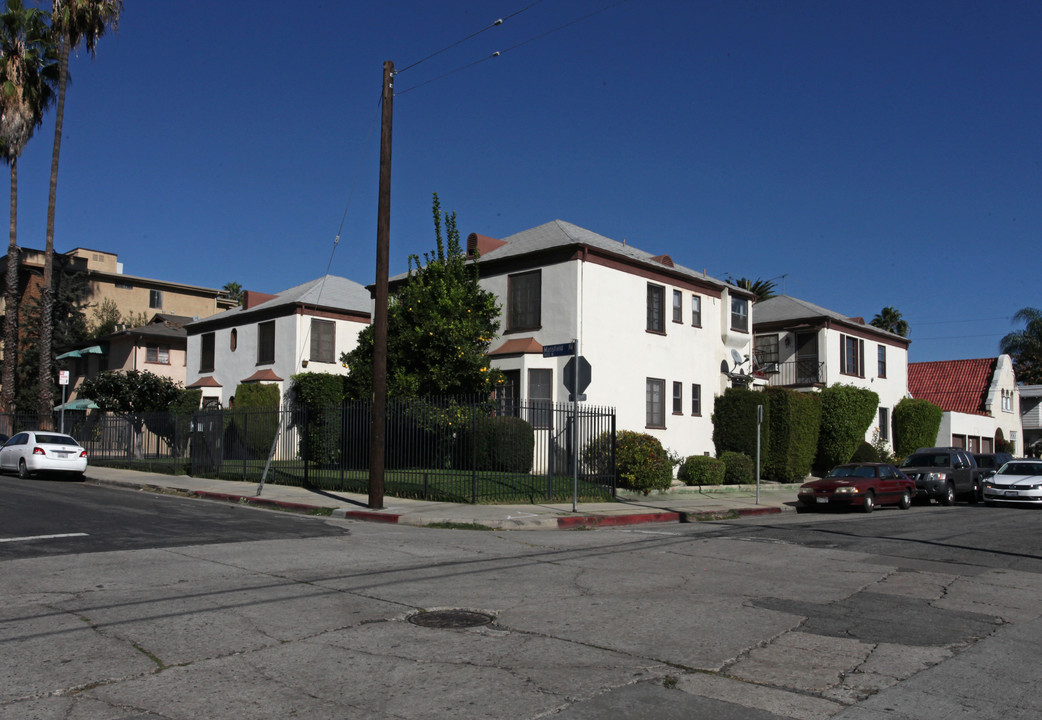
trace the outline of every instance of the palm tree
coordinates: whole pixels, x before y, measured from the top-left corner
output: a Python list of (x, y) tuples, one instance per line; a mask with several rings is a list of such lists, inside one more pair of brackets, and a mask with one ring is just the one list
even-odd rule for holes
[(909, 323), (902, 318), (902, 313), (893, 307), (887, 306), (882, 309), (880, 313), (876, 314), (870, 322), (871, 325), (889, 332), (899, 335), (903, 337), (907, 337), (909, 330)]
[(5, 303), (4, 352), (0, 383), (0, 411), (10, 412), (13, 408), (18, 339), (18, 277), (19, 253), (17, 245), (17, 165), (19, 157), (36, 129), (41, 124), (44, 111), (53, 102), (57, 66), (45, 12), (35, 8), (26, 9), (21, 0), (7, 0), (7, 9), (0, 18), (0, 150), (3, 159), (10, 167), (10, 234), (5, 283)]
[(51, 169), (46, 232), (45, 262), (41, 301), (41, 319), (39, 345), (40, 360), (39, 367), (39, 415), (44, 427), (49, 427), (53, 417), (52, 341), (53, 333), (53, 291), (52, 286), (55, 207), (58, 171), (70, 50), (78, 47), (82, 43), (93, 58), (98, 39), (103, 36), (109, 26), (116, 30), (122, 7), (122, 0), (52, 0), (52, 17), (51, 28), (59, 47), (59, 73), (55, 131)]
[(760, 279), (753, 280), (743, 277), (736, 279), (728, 275), (728, 281), (740, 288), (751, 291), (756, 296), (754, 302), (759, 302), (776, 296), (776, 285), (773, 281)]
[(1025, 322), (1025, 329), (1012, 332), (1003, 337), (1000, 342), (1000, 352), (1012, 356), (1017, 382), (1025, 384), (1042, 384), (1042, 309), (1027, 307), (1018, 311), (1013, 317), (1013, 322)]

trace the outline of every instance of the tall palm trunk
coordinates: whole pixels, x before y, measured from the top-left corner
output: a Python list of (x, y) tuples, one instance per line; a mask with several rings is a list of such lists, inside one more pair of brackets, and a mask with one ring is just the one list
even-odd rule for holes
[(60, 49), (59, 81), (54, 142), (52, 158), (47, 216), (45, 258), (43, 284), (41, 291), (41, 310), (39, 344), (39, 401), (38, 412), (41, 429), (52, 429), (54, 400), (52, 372), (53, 304), (53, 267), (55, 210), (58, 172), (65, 100), (70, 43), (63, 38)]
[(19, 254), (17, 243), (17, 157), (12, 157), (10, 164), (10, 240), (7, 258), (5, 290), (5, 309), (4, 350), (0, 383), (2, 390), (0, 397), (0, 411), (7, 413), (14, 412), (15, 376), (18, 346), (18, 274)]

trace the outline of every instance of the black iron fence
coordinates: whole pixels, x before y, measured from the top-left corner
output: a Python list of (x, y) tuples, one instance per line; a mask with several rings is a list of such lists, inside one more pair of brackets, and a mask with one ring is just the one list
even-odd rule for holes
[[(576, 414), (571, 404), (516, 401), (482, 401), (448, 398), (444, 399), (390, 399), (387, 410), (384, 491), (386, 495), (456, 502), (532, 502), (570, 500), (575, 492), (582, 500), (601, 500), (615, 495), (615, 409), (580, 405)], [(64, 428), (88, 450), (91, 464), (133, 468), (165, 473), (303, 486), (327, 491), (368, 492), (371, 403), (345, 403), (340, 405), (276, 411), (226, 409), (185, 414), (156, 413), (130, 417), (97, 411), (65, 413)], [(23, 419), (5, 418), (12, 431), (36, 427), (36, 417)]]

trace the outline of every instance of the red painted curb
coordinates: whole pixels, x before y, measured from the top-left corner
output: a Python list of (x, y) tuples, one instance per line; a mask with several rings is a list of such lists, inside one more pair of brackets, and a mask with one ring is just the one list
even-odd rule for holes
[(737, 510), (738, 516), (754, 516), (772, 514), (778, 514), (782, 512), (781, 508), (775, 507), (767, 507), (763, 508), (750, 508)]
[(344, 515), (347, 518), (392, 524), (397, 524), (401, 515), (393, 514), (381, 514), (373, 512), (359, 511), (346, 511)]
[(239, 504), (243, 503), (247, 504), (277, 507), (308, 512), (321, 510), (324, 509), (313, 505), (274, 500), (260, 497), (245, 496), (207, 491), (191, 491), (191, 493), (199, 497), (204, 498), (224, 501)]
[(558, 518), (558, 527), (564, 529), (588, 526), (600, 527), (621, 526), (650, 523), (680, 522), (681, 514), (673, 512), (601, 516), (571, 517), (564, 517)]

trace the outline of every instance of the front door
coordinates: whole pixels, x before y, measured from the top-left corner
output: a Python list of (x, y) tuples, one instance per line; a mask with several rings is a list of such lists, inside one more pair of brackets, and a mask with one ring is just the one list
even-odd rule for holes
[(797, 333), (796, 338), (797, 347), (796, 356), (796, 376), (797, 384), (813, 384), (822, 382), (819, 371), (820, 367), (818, 348), (818, 332), (807, 332), (805, 333)]

